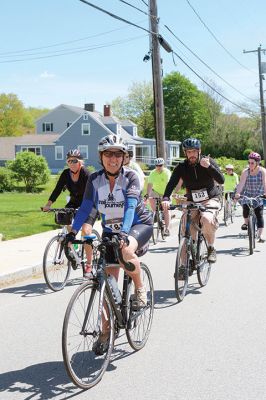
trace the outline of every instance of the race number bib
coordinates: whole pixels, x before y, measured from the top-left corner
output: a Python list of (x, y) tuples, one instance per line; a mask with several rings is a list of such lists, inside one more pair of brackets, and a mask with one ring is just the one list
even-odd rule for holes
[(111, 232), (117, 233), (115, 232), (120, 232), (121, 228), (123, 224), (123, 219), (121, 218), (115, 218), (113, 219), (107, 220), (105, 226), (110, 229), (113, 231)]
[(194, 202), (201, 202), (209, 199), (207, 191), (208, 190), (204, 188), (200, 190), (195, 190), (191, 191), (192, 195), (192, 198)]

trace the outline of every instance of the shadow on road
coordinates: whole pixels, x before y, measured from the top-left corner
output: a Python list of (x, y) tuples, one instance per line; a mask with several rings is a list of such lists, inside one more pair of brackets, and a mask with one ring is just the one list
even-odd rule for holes
[(155, 254), (158, 253), (172, 253), (177, 252), (178, 247), (153, 247), (151, 248), (150, 246), (149, 251), (149, 253)]
[[(248, 248), (236, 247), (237, 248), (233, 248), (225, 250), (217, 250), (217, 254), (228, 254), (233, 256), (234, 257), (245, 257), (250, 256)], [(254, 249), (254, 253), (257, 252), (259, 252), (259, 250)]]
[[(46, 295), (50, 295), (55, 293), (57, 293), (50, 290), (45, 283), (28, 284), (23, 286), (22, 287), (19, 283), (17, 284), (21, 286), (12, 287), (8, 287), (0, 290), (0, 293), (12, 293), (17, 294), (22, 296), (20, 297), (33, 297)], [(76, 279), (71, 279), (67, 282), (66, 287), (72, 286), (79, 285), (84, 282), (83, 278), (74, 278)]]

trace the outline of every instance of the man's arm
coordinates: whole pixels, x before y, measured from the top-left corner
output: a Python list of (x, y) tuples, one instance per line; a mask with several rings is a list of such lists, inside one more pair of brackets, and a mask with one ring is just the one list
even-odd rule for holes
[(174, 170), (169, 181), (167, 185), (163, 196), (166, 200), (169, 199), (174, 189), (177, 185), (178, 184), (180, 179), (181, 179), (180, 170), (180, 165), (178, 165)]

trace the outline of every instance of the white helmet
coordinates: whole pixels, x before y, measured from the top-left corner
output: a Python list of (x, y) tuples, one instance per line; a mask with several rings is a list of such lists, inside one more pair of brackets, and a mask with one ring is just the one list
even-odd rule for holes
[(225, 169), (232, 169), (233, 171), (234, 167), (232, 164), (227, 164), (225, 167)]
[(157, 158), (155, 159), (155, 163), (156, 167), (158, 165), (164, 165), (164, 163), (165, 163), (163, 158)]
[(98, 151), (101, 152), (111, 149), (111, 148), (123, 151), (125, 154), (127, 151), (127, 145), (124, 143), (122, 138), (121, 137), (121, 136), (113, 134), (111, 134), (106, 136), (101, 139), (98, 145)]

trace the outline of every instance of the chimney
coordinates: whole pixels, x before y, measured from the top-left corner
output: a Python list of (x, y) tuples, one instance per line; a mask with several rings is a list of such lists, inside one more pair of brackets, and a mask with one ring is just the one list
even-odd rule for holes
[(95, 104), (93, 103), (86, 103), (84, 104), (84, 108), (87, 112), (88, 111), (94, 112), (95, 110)]
[(109, 105), (104, 105), (104, 117), (110, 117), (111, 115), (111, 106)]

